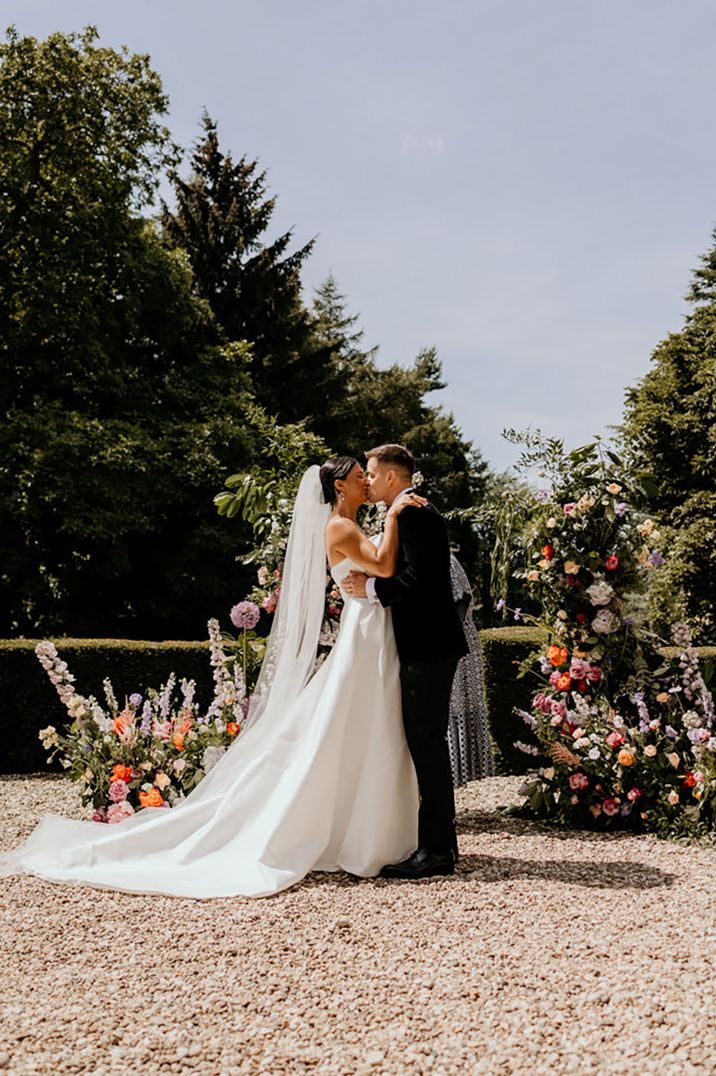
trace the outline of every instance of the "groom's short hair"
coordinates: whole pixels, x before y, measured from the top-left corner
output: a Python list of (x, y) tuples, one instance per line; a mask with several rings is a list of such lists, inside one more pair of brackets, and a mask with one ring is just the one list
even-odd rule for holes
[(384, 444), (368, 450), (365, 453), (366, 460), (373, 458), (384, 464), (392, 464), (395, 469), (403, 471), (412, 478), (416, 465), (415, 458), (408, 448), (399, 444)]

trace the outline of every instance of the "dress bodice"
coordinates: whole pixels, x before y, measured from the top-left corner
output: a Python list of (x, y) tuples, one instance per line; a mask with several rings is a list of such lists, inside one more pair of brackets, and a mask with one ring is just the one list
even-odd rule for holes
[(351, 571), (361, 572), (364, 570), (348, 558), (344, 558), (330, 569), (330, 573), (333, 579), (340, 589), (342, 583)]

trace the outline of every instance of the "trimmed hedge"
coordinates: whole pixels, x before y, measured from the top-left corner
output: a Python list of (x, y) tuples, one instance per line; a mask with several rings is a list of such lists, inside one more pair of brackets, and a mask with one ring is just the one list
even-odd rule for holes
[[(198, 700), (205, 705), (211, 700), (213, 688), (208, 642), (105, 640), (59, 638), (52, 640), (74, 676), (77, 689), (82, 695), (93, 695), (102, 703), (104, 699), (102, 682), (108, 676), (119, 700), (136, 691), (142, 692), (148, 687), (158, 688), (174, 670), (180, 680), (184, 677), (196, 680)], [(70, 722), (54, 688), (33, 652), (38, 640), (0, 640), (0, 772), (26, 773), (60, 768), (58, 764), (50, 768), (38, 736), (39, 730), (49, 724), (62, 729)]]
[[(52, 639), (75, 677), (79, 693), (103, 699), (102, 679), (109, 677), (120, 701), (132, 692), (160, 686), (172, 672), (197, 682), (197, 700), (206, 707), (213, 691), (208, 642), (69, 639)], [(68, 716), (34, 653), (37, 640), (0, 640), (0, 773), (39, 772), (50, 768), (37, 735), (40, 729), (50, 724), (60, 729), (68, 725)], [(515, 707), (527, 709), (535, 686), (530, 676), (518, 678), (519, 665), (545, 642), (545, 635), (535, 628), (513, 627), (481, 630), (486, 707), (499, 773), (523, 774), (533, 767), (535, 760), (514, 748), (514, 740), (532, 741), (528, 728), (513, 712)], [(697, 648), (701, 658), (716, 665), (716, 647)], [(664, 653), (674, 657), (678, 652), (670, 648)]]
[(483, 673), (487, 714), (493, 743), (497, 772), (503, 774), (522, 774), (534, 767), (535, 759), (513, 747), (514, 741), (535, 742), (530, 731), (521, 719), (513, 713), (515, 706), (527, 710), (534, 690), (534, 682), (530, 676), (518, 677), (519, 665), (545, 643), (546, 635), (538, 629), (525, 627), (507, 627), (481, 630), (480, 634), (483, 658)]

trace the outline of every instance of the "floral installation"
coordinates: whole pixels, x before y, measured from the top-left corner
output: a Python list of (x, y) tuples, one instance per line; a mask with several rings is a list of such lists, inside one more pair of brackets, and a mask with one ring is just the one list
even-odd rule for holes
[(519, 546), (524, 562), (516, 573), (538, 615), (520, 613), (519, 618), (544, 629), (545, 646), (522, 667), (522, 674), (539, 677), (529, 710), (518, 711), (529, 731), (527, 742), (517, 741), (515, 747), (546, 762), (523, 784), (524, 813), (550, 817), (568, 825), (633, 826), (671, 834), (712, 827), (716, 805), (716, 736), (712, 735), (715, 707), (685, 625), (676, 626), (672, 637), (680, 657), (665, 660), (663, 642), (650, 634), (643, 620), (643, 595), (649, 574), (661, 565), (660, 536), (652, 521), (639, 512), (640, 481), (629, 478), (619, 457), (598, 442), (565, 454), (560, 443), (531, 434), (512, 438), (528, 446), (521, 460), (522, 467), (540, 467), (539, 476), (550, 484), (533, 494), (521, 517)]
[[(177, 679), (173, 673), (159, 689), (129, 695), (120, 707), (110, 680), (104, 680), (104, 704), (77, 692), (74, 677), (51, 641), (39, 642), (35, 652), (67, 711), (71, 722), (64, 732), (49, 725), (38, 734), (50, 760), (56, 758), (74, 781), (79, 782), (82, 804), (94, 806), (93, 821), (114, 824), (144, 808), (170, 808), (186, 796), (218, 761), (240, 733), (248, 708), (250, 696), (242, 662), (225, 648), (228, 637), (222, 634), (216, 619), (208, 622), (211, 664), (214, 676), (214, 694), (206, 713), (202, 713), (195, 699), (195, 682)], [(247, 633), (243, 625), (258, 619), (258, 610), (240, 602), (233, 619)], [(254, 678), (258, 662), (248, 668)], [(248, 639), (248, 648), (256, 640)]]

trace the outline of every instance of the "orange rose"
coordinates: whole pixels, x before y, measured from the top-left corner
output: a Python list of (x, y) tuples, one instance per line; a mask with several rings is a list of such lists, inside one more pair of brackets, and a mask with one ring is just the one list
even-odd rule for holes
[(547, 649), (547, 658), (551, 665), (557, 667), (566, 664), (568, 657), (568, 652), (566, 648), (563, 648), (553, 644)]
[(633, 764), (635, 759), (633, 754), (628, 748), (624, 748), (618, 753), (617, 760), (622, 766), (629, 766)]
[(180, 751), (184, 751), (184, 736), (181, 732), (176, 732), (173, 737), (173, 743), (176, 748)]
[(232, 721), (227, 723), (226, 727), (226, 731), (232, 736), (236, 736), (239, 731), (239, 726), (236, 722)]
[(113, 768), (110, 783), (120, 780), (122, 780), (128, 783), (133, 779), (133, 772), (132, 767), (121, 764), (116, 764)]
[(569, 674), (565, 672), (559, 676), (556, 686), (559, 691), (568, 691), (571, 686), (571, 678)]
[(139, 794), (140, 805), (143, 807), (161, 807), (164, 801), (159, 788), (153, 787), (148, 792), (140, 791)]
[(553, 557), (555, 552), (554, 547), (550, 544), (546, 544), (542, 549), (542, 554), (545, 560), (550, 561)]

